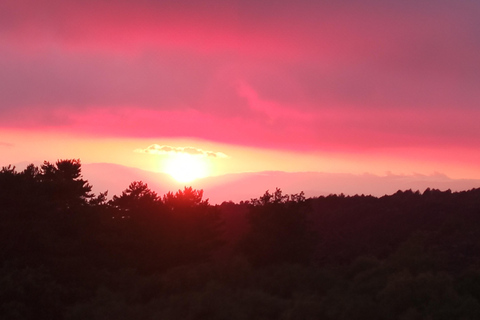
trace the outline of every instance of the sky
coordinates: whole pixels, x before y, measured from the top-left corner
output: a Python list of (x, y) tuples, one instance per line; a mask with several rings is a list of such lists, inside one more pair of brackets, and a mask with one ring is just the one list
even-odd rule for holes
[(0, 8), (0, 165), (80, 157), (82, 163), (112, 163), (156, 172), (167, 171), (168, 161), (178, 161), (180, 154), (202, 159), (199, 176), (258, 171), (319, 172), (386, 175), (391, 174), (441, 174), (458, 179), (480, 179), (480, 2), (475, 0), (437, 1), (342, 0), (338, 1), (303, 0), (289, 1), (212, 0), (198, 1), (122, 0), (1, 0)]

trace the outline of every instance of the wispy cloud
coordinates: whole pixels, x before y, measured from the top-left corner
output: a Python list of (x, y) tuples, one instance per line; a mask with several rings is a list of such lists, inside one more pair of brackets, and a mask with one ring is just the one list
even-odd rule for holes
[(227, 158), (228, 156), (221, 152), (208, 151), (198, 148), (188, 146), (186, 147), (176, 147), (164, 145), (153, 144), (148, 147), (144, 149), (136, 149), (133, 151), (138, 153), (157, 154), (188, 154), (194, 156), (204, 157), (223, 158)]

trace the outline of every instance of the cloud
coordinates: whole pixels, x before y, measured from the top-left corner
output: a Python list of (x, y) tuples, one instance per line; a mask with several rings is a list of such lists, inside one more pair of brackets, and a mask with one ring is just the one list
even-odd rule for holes
[[(30, 129), (55, 129), (96, 136), (166, 138), (191, 137), (216, 142), (275, 149), (353, 151), (411, 146), (422, 147), (460, 145), (475, 149), (480, 136), (478, 102), (480, 98), (480, 65), (478, 61), (480, 26), (478, 20), (480, 2), (468, 1), (451, 4), (445, 1), (393, 2), (376, 0), (360, 2), (351, 0), (332, 2), (303, 0), (293, 1), (233, 1), (207, 0), (199, 2), (158, 1), (62, 0), (1, 0), (0, 5), (0, 127)], [(195, 149), (168, 152), (196, 153)]]
[(227, 158), (228, 156), (221, 152), (208, 151), (198, 148), (188, 146), (186, 147), (176, 147), (163, 145), (153, 144), (145, 149), (137, 149), (133, 151), (138, 153), (157, 154), (186, 154), (194, 156), (204, 157), (221, 158)]

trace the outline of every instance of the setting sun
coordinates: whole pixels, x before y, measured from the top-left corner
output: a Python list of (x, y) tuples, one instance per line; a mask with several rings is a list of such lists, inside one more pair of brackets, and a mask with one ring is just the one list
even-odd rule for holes
[(196, 179), (206, 177), (209, 175), (209, 169), (208, 165), (207, 160), (203, 157), (187, 154), (175, 154), (173, 155), (169, 155), (169, 158), (164, 161), (163, 167), (163, 171), (171, 176), (179, 182), (190, 182)]

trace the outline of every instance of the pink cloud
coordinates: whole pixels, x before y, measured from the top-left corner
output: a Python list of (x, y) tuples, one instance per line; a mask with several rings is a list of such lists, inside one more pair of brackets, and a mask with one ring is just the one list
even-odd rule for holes
[(187, 3), (176, 1), (33, 1), (4, 0), (0, 4), (0, 127), (46, 128), (108, 136), (159, 137), (195, 137), (222, 142), (263, 147), (302, 150), (376, 150), (388, 148), (461, 146), (476, 148), (479, 144), (480, 130), (474, 119), (479, 119), (480, 45), (479, 3), (458, 2), (452, 6), (431, 1), (413, 4), (378, 1), (325, 3), (312, 1), (241, 1), (207, 1)]
[(266, 148), (299, 150), (349, 152), (361, 152), (397, 148), (445, 148), (458, 147), (473, 148), (478, 145), (479, 128), (475, 124), (479, 116), (478, 112), (471, 113), (466, 122), (464, 114), (433, 114), (405, 110), (401, 112), (375, 112), (365, 113), (357, 109), (320, 110), (316, 113), (311, 113), (309, 118), (295, 118), (295, 112), (292, 117), (293, 121), (289, 121), (289, 113), (280, 114), (277, 118), (265, 117), (248, 118), (236, 117), (221, 117), (191, 109), (181, 110), (152, 110), (127, 107), (120, 107), (115, 109), (103, 108), (89, 108), (81, 112), (64, 111), (54, 114), (58, 119), (62, 118), (66, 120), (66, 125), (62, 125), (42, 127), (58, 130), (66, 130), (84, 135), (112, 137), (138, 137), (145, 138), (174, 137), (197, 138), (226, 143)]
[(109, 50), (137, 54), (147, 48), (155, 49), (162, 48), (180, 48), (202, 52), (223, 51), (256, 54), (270, 54), (281, 47), (285, 53), (296, 49), (286, 44), (282, 45), (282, 39), (275, 40), (254, 26), (256, 20), (251, 20), (229, 4), (218, 1), (203, 1), (199, 3), (192, 2), (188, 4), (171, 1), (119, 1), (115, 2), (105, 1), (59, 1), (51, 0), (40, 3), (33, 1), (6, 1), (3, 6), (4, 29), (2, 33), (17, 45), (39, 50), (50, 44), (59, 44), (73, 50)]

